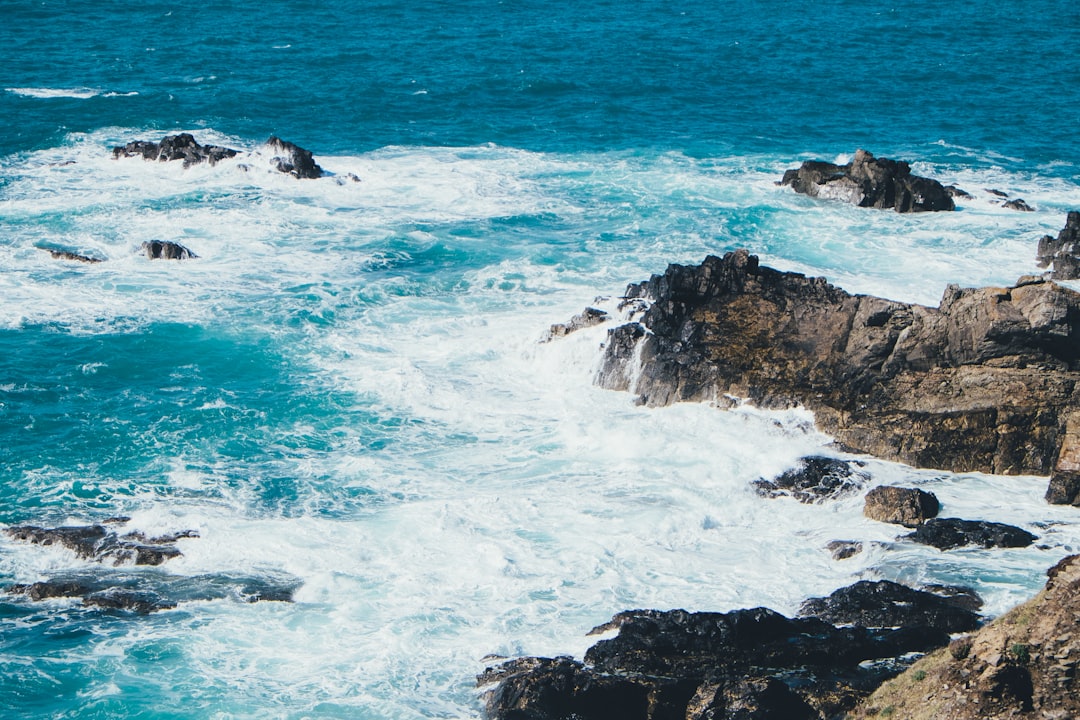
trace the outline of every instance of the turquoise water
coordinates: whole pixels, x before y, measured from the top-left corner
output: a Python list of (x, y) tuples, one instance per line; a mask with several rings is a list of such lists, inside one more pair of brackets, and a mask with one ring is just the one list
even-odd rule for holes
[[(1041, 549), (941, 552), (895, 543), (895, 531), (862, 518), (860, 497), (815, 507), (757, 498), (750, 485), (828, 444), (807, 413), (720, 412), (703, 404), (651, 410), (591, 385), (605, 327), (544, 344), (545, 330), (593, 303), (610, 307), (624, 287), (676, 263), (744, 246), (779, 268), (826, 276), (845, 289), (935, 305), (946, 284), (1004, 284), (1033, 271), (1037, 238), (1057, 231), (1079, 203), (1080, 72), (1067, 42), (1080, 28), (1080, 10), (1048, 0), (1014, 8), (980, 2), (941, 7), (884, 7), (870, 2), (592, 3), (584, 7), (528, 2), (386, 3), (0, 3), (0, 467), (0, 524), (75, 524), (129, 516), (127, 527), (150, 535), (194, 531), (177, 544), (184, 555), (155, 568), (102, 565), (0, 536), (0, 586), (71, 577), (179, 592), (179, 607), (146, 616), (0, 594), (0, 712), (24, 718), (442, 718), (479, 715), (473, 677), (496, 655), (583, 653), (588, 629), (629, 607), (724, 610), (764, 604), (790, 614), (803, 599), (867, 577), (973, 584), (996, 615), (1035, 592), (1046, 568), (1080, 546), (1076, 509), (1044, 505), (1045, 479), (958, 475), (869, 461), (874, 483), (911, 482), (935, 491), (950, 515), (1015, 523), (1039, 533)], [(957, 213), (911, 217), (807, 200), (774, 183), (803, 158), (843, 159), (859, 148), (914, 161), (916, 170), (971, 191)], [(242, 153), (212, 168), (111, 159), (112, 146), (183, 131)], [(273, 133), (311, 149), (330, 177), (302, 182), (267, 170), (261, 144)], [(228, 588), (259, 581), (295, 586), (294, 602), (246, 603)], [(139, 247), (147, 240), (176, 240), (200, 255), (190, 262), (148, 262)], [(863, 539), (865, 553), (838, 564), (823, 548), (830, 539)], [(1007, 211), (987, 188), (1024, 198), (1037, 212)], [(91, 265), (54, 260), (44, 249), (73, 250), (105, 261)]]

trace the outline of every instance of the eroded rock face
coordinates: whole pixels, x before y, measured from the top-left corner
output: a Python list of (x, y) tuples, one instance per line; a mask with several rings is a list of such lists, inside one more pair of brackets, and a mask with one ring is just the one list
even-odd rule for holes
[(843, 200), (862, 207), (893, 209), (899, 212), (950, 211), (955, 209), (953, 194), (938, 181), (911, 174), (909, 163), (876, 157), (860, 148), (850, 163), (841, 165), (820, 161), (806, 161), (797, 169), (788, 170), (781, 181), (781, 185), (789, 185), (797, 192), (814, 197)]
[(1052, 266), (1050, 274), (1053, 279), (1060, 280), (1070, 280), (1080, 278), (1080, 212), (1073, 211), (1068, 213), (1065, 227), (1061, 230), (1056, 238), (1048, 235), (1042, 237), (1038, 244), (1037, 259), (1040, 267)]
[(815, 618), (791, 619), (763, 607), (726, 613), (639, 610), (621, 613), (596, 631), (618, 628), (618, 636), (596, 643), (581, 662), (568, 658), (523, 658), (487, 670), (478, 680), (486, 691), (486, 713), (494, 720), (515, 718), (601, 720), (633, 718), (656, 720), (683, 720), (687, 718), (806, 718), (816, 720), (838, 716), (883, 680), (899, 672), (903, 662), (860, 665), (864, 660), (892, 658), (946, 644), (948, 632), (928, 627), (889, 629), (835, 626)]
[(627, 296), (650, 303), (641, 320), (610, 330), (597, 383), (606, 388), (635, 392), (646, 405), (665, 405), (679, 401), (711, 401), (723, 407), (745, 400), (767, 409), (802, 405), (813, 411), (819, 426), (849, 448), (919, 467), (1012, 474), (1054, 475), (1048, 500), (1065, 503), (1080, 503), (1080, 419), (1073, 393), (1080, 378), (1080, 294), (1051, 282), (1029, 277), (1012, 287), (970, 289), (948, 286), (938, 309), (848, 293), (820, 279), (760, 266), (756, 257), (742, 250), (692, 266), (671, 265), (665, 273), (627, 288)]
[(1080, 634), (1077, 630), (1077, 619), (1080, 615), (1080, 555), (1066, 558), (1048, 572), (1047, 586), (1039, 595), (971, 635), (961, 639), (915, 663), (908, 671), (885, 684), (848, 716), (855, 720), (882, 717), (885, 708), (891, 708), (890, 717), (915, 719), (948, 718), (952, 720), (994, 720), (1019, 717), (1080, 718)]
[(987, 548), (1003, 547), (1008, 548), (1027, 547), (1037, 539), (1034, 535), (1018, 527), (996, 522), (963, 520), (955, 518), (934, 518), (919, 526), (916, 531), (906, 537), (917, 542), (945, 550), (972, 545)]
[(868, 518), (882, 522), (898, 524), (908, 527), (916, 527), (938, 514), (940, 507), (939, 501), (934, 494), (915, 488), (905, 488), (893, 486), (878, 486), (866, 494), (863, 514)]

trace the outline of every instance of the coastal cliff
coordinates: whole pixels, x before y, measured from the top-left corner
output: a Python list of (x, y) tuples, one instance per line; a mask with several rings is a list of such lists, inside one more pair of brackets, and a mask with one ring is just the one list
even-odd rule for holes
[(610, 330), (597, 383), (603, 387), (634, 392), (644, 404), (660, 406), (680, 401), (711, 401), (728, 408), (745, 400), (765, 409), (802, 405), (813, 411), (821, 429), (855, 450), (920, 467), (1005, 474), (1052, 475), (1046, 499), (1058, 504), (1080, 503), (1080, 409), (1072, 396), (1080, 377), (1080, 294), (1038, 277), (1022, 278), (1015, 286), (970, 289), (948, 286), (938, 309), (848, 293), (824, 280), (764, 267), (744, 249), (691, 266), (671, 265), (665, 273), (627, 288), (626, 300), (643, 309), (637, 319)]

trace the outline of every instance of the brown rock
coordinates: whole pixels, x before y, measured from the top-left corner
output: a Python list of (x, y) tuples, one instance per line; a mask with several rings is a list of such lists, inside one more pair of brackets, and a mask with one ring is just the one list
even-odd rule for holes
[(940, 505), (935, 495), (919, 489), (890, 486), (879, 486), (868, 492), (865, 499), (864, 514), (868, 518), (882, 522), (898, 524), (908, 527), (916, 527), (928, 519), (936, 516), (940, 509)]

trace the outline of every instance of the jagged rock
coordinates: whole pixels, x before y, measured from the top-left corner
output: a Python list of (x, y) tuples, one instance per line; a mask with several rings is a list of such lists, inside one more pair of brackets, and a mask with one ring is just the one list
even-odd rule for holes
[(189, 249), (177, 243), (169, 241), (152, 241), (142, 243), (142, 248), (149, 259), (175, 259), (180, 260), (197, 258), (198, 256)]
[(922, 587), (922, 589), (946, 599), (955, 606), (977, 613), (983, 606), (983, 600), (973, 588), (962, 586), (935, 584), (930, 584)]
[(853, 624), (864, 627), (926, 627), (950, 633), (971, 631), (982, 625), (978, 615), (939, 595), (915, 589), (889, 581), (861, 581), (850, 586), (839, 589), (826, 598), (812, 598), (804, 602), (799, 611), (799, 617), (816, 617), (834, 624)]
[(579, 330), (601, 324), (609, 319), (609, 315), (606, 311), (592, 307), (587, 307), (583, 312), (574, 316), (569, 322), (553, 324), (550, 328), (544, 340), (545, 342), (559, 337), (563, 337)]
[(878, 486), (867, 493), (865, 500), (864, 515), (870, 519), (912, 527), (916, 527), (928, 519), (936, 516), (940, 508), (939, 501), (934, 494), (919, 489), (890, 486)]
[(100, 562), (110, 562), (114, 565), (128, 564), (143, 565), (159, 565), (168, 560), (180, 556), (181, 552), (172, 543), (183, 537), (198, 537), (193, 531), (160, 538), (149, 538), (137, 533), (121, 535), (99, 524), (85, 526), (70, 526), (50, 528), (29, 525), (8, 527), (4, 532), (14, 539), (41, 545), (59, 545), (74, 551), (79, 557)]
[(862, 552), (863, 548), (863, 543), (856, 541), (835, 540), (827, 543), (826, 549), (830, 551), (834, 560), (841, 560), (848, 559)]
[(1009, 200), (1003, 203), (1003, 207), (1019, 211), (1029, 212), (1033, 212), (1034, 208), (1029, 205), (1021, 198), (1018, 198)]
[(271, 136), (266, 143), (269, 148), (276, 153), (271, 162), (281, 172), (292, 175), (300, 179), (315, 179), (323, 176), (324, 171), (314, 160), (312, 153), (290, 142), (282, 140), (275, 136)]
[(862, 463), (824, 456), (809, 456), (801, 459), (799, 467), (789, 470), (770, 480), (760, 479), (754, 482), (757, 493), (765, 497), (775, 497), (789, 495), (804, 503), (819, 502), (852, 494), (860, 489), (869, 477), (865, 474), (852, 468), (861, 467)]
[(1037, 260), (1040, 267), (1047, 267), (1052, 265), (1051, 278), (1058, 280), (1070, 280), (1080, 278), (1080, 212), (1070, 211), (1067, 215), (1066, 224), (1056, 238), (1048, 235), (1042, 237), (1039, 243), (1037, 253)]
[(51, 249), (47, 249), (51, 256), (55, 259), (76, 261), (91, 264), (103, 262), (100, 258), (92, 257), (68, 251)]
[(945, 191), (953, 198), (958, 198), (971, 199), (973, 196), (968, 192), (953, 185), (945, 186)]
[(741, 250), (691, 266), (671, 265), (665, 273), (628, 288), (626, 297), (646, 300), (650, 305), (640, 320), (610, 330), (597, 383), (605, 388), (634, 391), (645, 405), (665, 405), (679, 401), (710, 401), (724, 408), (745, 400), (767, 409), (801, 405), (813, 411), (818, 425), (848, 448), (921, 467), (1006, 474), (1055, 474), (1048, 500), (1076, 503), (1080, 474), (1080, 411), (1073, 393), (1080, 380), (1080, 294), (1052, 282), (1030, 277), (1010, 288), (946, 289), (938, 309), (848, 293), (823, 280), (760, 266), (757, 257)]
[(699, 613), (639, 610), (621, 613), (593, 632), (618, 628), (618, 636), (596, 643), (581, 662), (567, 658), (523, 658), (486, 670), (477, 681), (490, 688), (485, 692), (487, 717), (497, 720), (515, 718), (600, 720), (634, 718), (682, 720), (689, 718), (832, 718), (850, 707), (885, 678), (898, 673), (906, 660), (872, 664), (863, 661), (899, 657), (948, 643), (948, 633), (928, 627), (872, 630), (859, 627), (839, 628), (815, 618), (790, 619), (763, 607), (726, 613)]
[(1034, 535), (1020, 528), (1006, 524), (986, 521), (973, 521), (954, 518), (934, 518), (919, 526), (915, 532), (904, 537), (943, 550), (972, 545), (988, 548), (1000, 547), (1009, 548), (1026, 547), (1037, 539)]
[(182, 160), (185, 168), (204, 162), (214, 165), (223, 159), (234, 157), (239, 153), (235, 150), (217, 145), (200, 145), (191, 134), (182, 133), (177, 135), (167, 135), (158, 143), (140, 140), (130, 142), (123, 146), (114, 147), (112, 153), (114, 158), (142, 156), (145, 160), (167, 161)]
[(841, 165), (820, 161), (806, 161), (797, 169), (788, 170), (781, 181), (781, 185), (789, 185), (797, 192), (814, 197), (843, 200), (862, 207), (891, 208), (898, 212), (949, 211), (956, 209), (949, 191), (938, 181), (911, 174), (910, 167), (907, 162), (875, 157), (867, 151), (859, 149), (850, 163)]
[(885, 683), (848, 716), (854, 720), (881, 719), (887, 707), (892, 718), (947, 718), (951, 720), (997, 720), (1006, 718), (1029, 717), (1068, 719), (1080, 717), (1080, 636), (1076, 620), (1080, 615), (1080, 555), (1066, 558), (1049, 571), (1046, 588), (1034, 598), (967, 637), (918, 661), (907, 672)]

